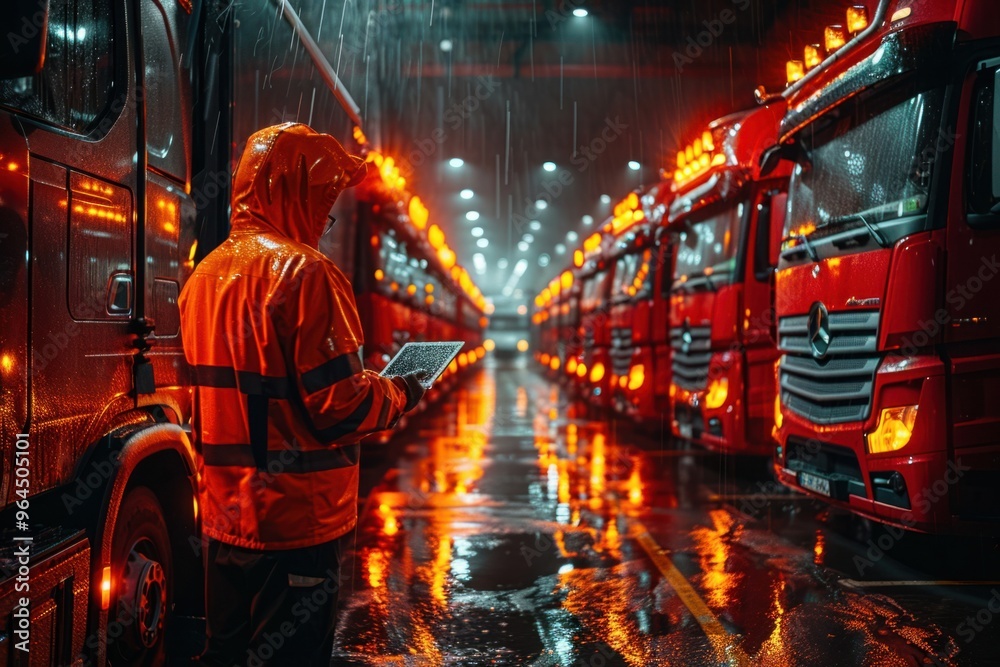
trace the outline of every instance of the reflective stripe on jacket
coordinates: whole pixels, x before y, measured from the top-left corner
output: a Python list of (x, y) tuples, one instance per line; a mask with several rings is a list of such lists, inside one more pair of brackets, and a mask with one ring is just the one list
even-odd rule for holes
[(286, 124), (258, 132), (250, 138), (234, 179), (232, 231), (230, 237), (200, 263), (182, 291), (180, 302), (184, 348), (196, 388), (193, 430), (202, 458), (200, 501), (204, 535), (235, 545), (259, 549), (288, 549), (315, 545), (343, 535), (356, 524), (359, 442), (365, 435), (393, 427), (408, 403), (404, 382), (364, 370), (361, 360), (363, 336), (349, 279), (315, 247), (335, 197), (353, 179), (359, 164), (330, 136), (318, 134), (303, 125)]

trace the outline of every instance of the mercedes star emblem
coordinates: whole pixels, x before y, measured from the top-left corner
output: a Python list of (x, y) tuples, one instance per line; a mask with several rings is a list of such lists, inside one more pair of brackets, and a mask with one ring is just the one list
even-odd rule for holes
[(689, 318), (684, 321), (681, 337), (682, 344), (681, 349), (684, 354), (690, 353), (690, 348), (693, 341), (693, 337), (690, 328), (690, 320)]
[(829, 349), (831, 338), (829, 328), (829, 314), (827, 309), (822, 302), (817, 302), (811, 307), (808, 320), (808, 331), (810, 348), (815, 359), (821, 359), (825, 357)]

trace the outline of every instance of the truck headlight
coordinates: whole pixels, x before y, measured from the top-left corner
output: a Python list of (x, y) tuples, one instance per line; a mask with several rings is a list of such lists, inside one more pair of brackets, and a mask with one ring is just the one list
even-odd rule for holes
[(866, 436), (870, 453), (875, 454), (897, 451), (905, 446), (911, 437), (917, 413), (918, 405), (883, 409), (875, 430)]
[(644, 364), (637, 364), (630, 369), (628, 384), (628, 390), (635, 391), (642, 387), (645, 379), (644, 368)]
[(605, 374), (605, 369), (603, 363), (599, 362), (596, 362), (591, 370), (590, 377), (591, 382), (595, 384), (600, 382), (603, 378)]
[(708, 409), (716, 409), (725, 404), (728, 394), (728, 379), (726, 377), (715, 379), (710, 383), (705, 399), (705, 404)]

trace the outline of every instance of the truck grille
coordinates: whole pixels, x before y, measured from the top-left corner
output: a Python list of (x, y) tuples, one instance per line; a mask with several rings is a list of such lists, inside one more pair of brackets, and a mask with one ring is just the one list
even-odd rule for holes
[(632, 338), (633, 334), (631, 328), (624, 327), (611, 330), (611, 345), (609, 353), (611, 361), (611, 369), (612, 373), (619, 376), (628, 375), (631, 367), (631, 363), (633, 352), (633, 342)]
[(676, 385), (685, 389), (698, 390), (705, 388), (708, 378), (711, 355), (711, 327), (692, 327), (686, 327), (672, 329), (670, 334), (672, 351), (672, 368), (673, 380)]
[(778, 328), (780, 350), (784, 353), (780, 362), (779, 371), (782, 405), (817, 424), (832, 424), (864, 420), (870, 415), (875, 374), (881, 358), (877, 351), (877, 336), (880, 315), (878, 311), (853, 311), (828, 314), (829, 343), (824, 358), (814, 358), (809, 329), (809, 316), (784, 317), (780, 320)]

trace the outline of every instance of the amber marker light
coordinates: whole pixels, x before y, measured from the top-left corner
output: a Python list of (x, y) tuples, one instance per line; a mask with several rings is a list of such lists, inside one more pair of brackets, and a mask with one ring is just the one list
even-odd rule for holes
[(102, 610), (106, 610), (110, 607), (111, 589), (111, 566), (107, 566), (103, 568), (100, 586), (101, 596), (101, 606)]
[(786, 82), (790, 85), (802, 79), (805, 75), (805, 66), (802, 60), (789, 60), (786, 64)]
[(840, 25), (832, 25), (826, 27), (824, 31), (824, 44), (825, 48), (828, 53), (833, 53), (846, 44), (847, 33), (844, 27)]
[(867, 7), (860, 5), (854, 5), (846, 9), (846, 18), (847, 30), (852, 34), (856, 34), (868, 27), (869, 19)]
[(819, 65), (822, 61), (822, 46), (819, 44), (809, 44), (804, 47), (803, 58), (803, 63), (807, 69), (811, 69)]

